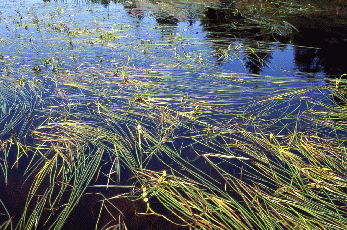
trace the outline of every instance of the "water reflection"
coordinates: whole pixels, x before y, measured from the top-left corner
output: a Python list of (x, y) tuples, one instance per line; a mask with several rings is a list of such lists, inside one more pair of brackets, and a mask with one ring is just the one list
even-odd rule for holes
[(293, 40), (293, 45), (300, 46), (316, 47), (319, 49), (304, 49), (297, 47), (295, 50), (295, 63), (300, 70), (306, 72), (315, 72), (320, 71), (324, 72), (327, 76), (332, 75), (339, 75), (347, 72), (347, 68), (342, 57), (347, 50), (347, 45), (345, 33), (340, 31), (345, 31), (347, 25), (343, 24), (339, 24), (329, 23), (329, 21), (324, 21), (324, 14), (320, 15), (300, 16), (295, 19), (291, 19), (298, 28), (299, 32), (295, 34), (295, 38)]
[[(258, 83), (248, 82), (244, 83), (243, 79), (225, 75), (220, 75), (214, 78), (202, 75), (198, 68), (204, 69), (204, 65), (198, 65), (196, 60), (201, 60), (195, 56), (186, 54), (192, 49), (197, 48), (192, 53), (197, 50), (201, 50), (205, 51), (206, 57), (213, 49), (216, 60), (221, 70), (226, 72), (223, 65), (228, 63), (227, 53), (230, 45), (235, 45), (237, 49), (238, 44), (248, 47), (249, 52), (244, 54), (245, 62), (245, 66), (250, 73), (260, 74), (266, 66), (264, 62), (271, 63), (275, 58), (277, 49), (273, 49), (274, 43), (280, 41), (284, 43), (299, 45), (309, 41), (302, 35), (305, 27), (296, 33), (290, 33), (285, 35), (277, 35), (272, 30), (267, 27), (256, 26), (246, 22), (246, 17), (237, 11), (238, 7), (236, 4), (225, 7), (226, 1), (220, 3), (220, 7), (199, 5), (194, 8), (193, 4), (188, 5), (163, 2), (163, 7), (159, 4), (149, 1), (148, 6), (142, 5), (136, 1), (131, 3), (123, 3), (124, 9), (114, 22), (105, 25), (113, 28), (117, 21), (117, 28), (121, 27), (125, 22), (131, 26), (120, 29), (115, 32), (111, 31), (111, 35), (115, 34), (120, 35), (126, 34), (121, 39), (120, 43), (124, 41), (127, 42), (126, 38), (129, 36), (130, 41), (138, 44), (131, 46), (129, 45), (123, 53), (122, 48), (115, 47), (113, 53), (106, 45), (113, 45), (104, 39), (100, 45), (96, 44), (94, 48), (88, 47), (90, 51), (82, 53), (85, 56), (81, 58), (81, 62), (87, 61), (86, 65), (90, 63), (98, 72), (92, 72), (100, 74), (100, 79), (104, 73), (111, 76), (116, 74), (111, 68), (111, 72), (108, 65), (102, 66), (95, 63), (96, 57), (105, 57), (103, 60), (109, 59), (110, 53), (124, 54), (128, 61), (124, 63), (122, 70), (126, 70), (128, 74), (135, 78), (134, 74), (130, 70), (130, 68), (123, 68), (132, 66), (132, 63), (128, 64), (130, 59), (135, 59), (136, 67), (140, 66), (143, 59), (149, 59), (149, 62), (158, 63), (154, 59), (167, 54), (167, 58), (163, 61), (169, 60), (161, 70), (168, 75), (163, 77), (158, 74), (158, 79), (162, 81), (163, 93), (157, 95), (165, 97), (167, 95), (165, 90), (171, 89), (170, 93), (180, 100), (183, 105), (184, 101), (189, 99), (187, 93), (187, 98), (181, 95), (187, 88), (202, 99), (211, 100), (207, 97), (201, 97), (207, 94), (213, 95), (213, 100), (219, 100), (223, 103), (234, 100), (233, 104), (240, 104), (238, 100), (245, 95), (253, 98), (260, 95), (260, 90), (246, 91), (252, 88), (260, 87), (268, 83), (265, 81)], [(317, 49), (309, 49), (294, 47), (295, 58), (294, 62), (300, 70), (313, 72), (324, 71), (328, 71), (334, 63), (322, 61), (332, 52), (327, 48), (322, 48), (326, 53), (322, 52)], [(181, 58), (179, 61), (189, 63), (189, 61), (194, 64), (193, 67), (178, 65), (174, 55), (170, 56), (170, 52), (165, 53), (161, 52), (165, 47), (158, 47), (158, 52), (151, 46), (147, 40), (143, 42), (137, 41), (136, 38), (142, 38), (137, 32), (141, 33), (140, 29), (134, 31), (133, 26), (135, 18), (138, 27), (144, 25), (145, 18), (154, 18), (148, 23), (146, 23), (151, 25), (144, 28), (151, 29), (149, 32), (154, 34), (152, 38), (157, 39), (156, 35), (169, 36), (174, 33), (173, 40), (173, 44), (178, 46), (179, 53), (176, 55)], [(193, 26), (195, 20), (200, 21), (203, 25), (196, 25), (196, 31), (187, 31), (188, 35), (184, 34), (188, 41), (192, 43), (184, 47), (178, 37), (174, 40), (177, 33), (181, 33), (183, 27), (187, 25)], [(328, 43), (332, 46), (339, 43), (339, 38), (334, 37), (334, 39), (330, 39)], [(229, 109), (229, 111), (238, 111), (229, 106), (212, 108), (215, 109)], [(106, 7), (111, 5), (111, 1), (98, 1)], [(143, 56), (138, 52), (132, 52), (132, 48), (143, 49)], [(71, 216), (73, 222), (80, 219), (80, 216)], [(122, 59), (114, 60), (116, 68), (121, 69), (117, 62)], [(98, 80), (99, 75), (92, 75), (94, 82)], [(98, 21), (103, 21), (102, 20), (96, 20), (92, 27), (97, 27)], [(93, 103), (98, 103), (99, 110), (99, 96), (96, 101), (93, 97)], [(145, 70), (137, 79), (144, 78)], [(241, 30), (236, 26), (249, 26)], [(75, 75), (79, 74), (77, 69), (70, 75)], [(271, 86), (262, 91), (268, 95), (267, 89), (271, 89)], [(199, 33), (203, 35), (203, 39), (198, 40)], [(204, 105), (199, 104), (193, 105), (197, 108)], [(151, 87), (150, 90), (155, 93), (155, 87)], [(96, 30), (92, 37), (99, 35)], [(89, 75), (88, 72), (84, 72), (82, 76)], [(69, 50), (62, 52), (59, 49), (59, 53), (67, 53)], [(189, 18), (190, 23), (183, 23)], [(102, 67), (107, 68), (107, 72), (103, 71)], [(160, 119), (165, 119), (164, 112)], [(94, 42), (99, 41), (94, 39), (89, 41)], [(158, 27), (158, 31), (151, 28)], [(96, 56), (97, 52), (101, 52), (99, 56)], [(135, 54), (131, 58), (127, 55)], [(150, 66), (160, 70), (157, 66)], [(64, 78), (70, 76), (65, 73)], [(221, 93), (220, 89), (228, 93)], [(82, 213), (83, 216), (87, 216), (87, 213)], [(66, 114), (65, 121), (69, 119)], [(206, 75), (214, 71), (210, 70)], [(228, 113), (226, 119), (230, 118)], [(148, 13), (150, 8), (152, 13)], [(318, 47), (322, 43), (317, 43)], [(174, 47), (170, 47), (172, 52)], [(92, 84), (88, 80), (88, 85)], [(88, 14), (94, 16), (91, 12)], [(161, 43), (157, 40), (152, 43), (156, 42)], [(312, 46), (312, 43), (306, 44)], [(172, 65), (174, 67), (165, 67)], [(83, 205), (81, 209), (85, 210)], [(92, 210), (91, 213), (97, 213)], [(93, 218), (98, 217), (95, 214)], [(105, 36), (107, 33), (100, 35)], [(181, 66), (182, 70), (178, 70)], [(198, 70), (194, 72), (196, 67)], [(128, 14), (126, 16), (125, 10)], [(142, 227), (146, 228), (147, 225)], [(167, 43), (163, 43), (168, 46)], [(194, 68), (194, 71), (190, 70)], [(180, 12), (181, 14), (175, 13)]]
[[(339, 55), (335, 55), (345, 53), (347, 48), (345, 33), (340, 32), (345, 31), (346, 19), (346, 15), (342, 16), (338, 16), (340, 21), (331, 23), (331, 15), (328, 17), (326, 12), (312, 14), (304, 16), (298, 16), (291, 18), (285, 18), (298, 30), (283, 36), (271, 33), (270, 28), (260, 28), (262, 27), (240, 29), (245, 23), (245, 18), (240, 14), (236, 4), (232, 4), (227, 8), (207, 8), (205, 12), (205, 17), (201, 19), (204, 30), (209, 32), (206, 38), (215, 43), (214, 47), (217, 49), (222, 44), (221, 40), (229, 40), (225, 38), (238, 38), (246, 45), (254, 49), (259, 47), (251, 41), (280, 42), (294, 45), (294, 63), (299, 71), (312, 73), (321, 72), (328, 76), (332, 75), (336, 76), (347, 72), (347, 68), (344, 64), (344, 59)], [(247, 56), (246, 66), (249, 73), (259, 74), (262, 70), (264, 65), (256, 60), (262, 59), (269, 62), (274, 51), (270, 51), (269, 47), (264, 47), (263, 51), (253, 53)], [(299, 47), (299, 46), (314, 47), (313, 49)], [(251, 27), (249, 23), (247, 27)]]
[[(249, 73), (258, 74), (263, 71), (266, 63), (271, 66), (271, 61), (273, 57), (274, 49), (270, 49), (273, 43), (277, 42), (294, 45), (294, 58), (293, 62), (298, 70), (302, 72), (309, 72), (313, 73), (322, 72), (327, 76), (334, 75), (339, 75), (347, 72), (347, 68), (341, 55), (347, 51), (347, 45), (345, 31), (347, 22), (346, 17), (346, 9), (338, 2), (323, 5), (328, 11), (284, 18), (280, 19), (287, 21), (294, 26), (298, 30), (285, 31), (285, 33), (278, 33), (273, 28), (279, 25), (270, 25), (266, 24), (260, 25), (247, 19), (250, 7), (279, 7), (266, 1), (259, 1), (249, 0), (238, 1), (222, 0), (216, 1), (212, 0), (192, 1), (193, 2), (179, 1), (171, 2), (163, 0), (159, 1), (148, 0), (127, 2), (128, 1), (110, 0), (89, 0), (93, 3), (100, 3), (107, 8), (111, 2), (123, 5), (126, 12), (137, 20), (141, 21), (147, 16), (145, 12), (149, 13), (149, 16), (153, 16), (157, 24), (163, 27), (162, 32), (162, 36), (178, 32), (173, 27), (177, 27), (179, 22), (189, 22), (184, 25), (193, 26), (197, 20), (201, 23), (202, 32), (206, 32), (204, 40), (209, 41), (208, 45), (215, 50), (216, 56), (215, 60), (219, 65), (223, 64), (225, 60), (222, 55), (218, 55), (220, 47), (231, 45), (236, 40), (244, 45), (257, 51), (250, 54), (245, 54), (244, 61), (244, 65)], [(259, 47), (258, 40), (270, 44)], [(310, 47), (314, 47), (314, 49), (301, 48), (301, 46)], [(48, 3), (51, 0), (43, 0)]]
[[(173, 28), (177, 26), (179, 22), (188, 22), (188, 26), (192, 26), (197, 21), (201, 22), (202, 32), (206, 32), (204, 39), (209, 41), (209, 46), (215, 50), (216, 57), (215, 61), (220, 65), (224, 63), (223, 55), (218, 55), (220, 47), (231, 45), (236, 40), (244, 45), (256, 51), (249, 54), (245, 54), (244, 61), (244, 65), (249, 73), (258, 74), (264, 70), (264, 62), (271, 66), (271, 61), (275, 50), (270, 48), (274, 42), (294, 45), (294, 62), (296, 69), (302, 72), (308, 72), (313, 73), (322, 72), (329, 77), (331, 75), (336, 76), (347, 72), (347, 68), (341, 55), (347, 51), (347, 39), (345, 33), (340, 31), (345, 31), (347, 22), (346, 17), (346, 11), (344, 7), (338, 5), (338, 3), (324, 5), (329, 11), (283, 18), (298, 29), (285, 34), (279, 34), (274, 31), (272, 26), (266, 25), (260, 25), (247, 20), (247, 15), (243, 14), (248, 11), (250, 6), (259, 7), (272, 4), (265, 1), (228, 1), (230, 0), (187, 2), (178, 1), (174, 2), (149, 0), (147, 1), (135, 1), (129, 2), (114, 0), (90, 0), (90, 2), (99, 3), (106, 7), (112, 2), (123, 4), (125, 11), (134, 18), (141, 21), (146, 17), (145, 12), (149, 12), (149, 15), (154, 17), (157, 24), (163, 27), (162, 32), (162, 36), (178, 32)], [(268, 45), (263, 45), (260, 49), (258, 41), (269, 43)], [(303, 48), (301, 47), (314, 47), (313, 49)], [(44, 0), (45, 3), (51, 0)]]

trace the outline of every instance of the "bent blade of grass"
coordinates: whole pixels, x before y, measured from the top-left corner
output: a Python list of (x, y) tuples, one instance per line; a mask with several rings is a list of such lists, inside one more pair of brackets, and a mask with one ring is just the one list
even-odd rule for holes
[(54, 228), (55, 229), (61, 229), (72, 211), (76, 205), (77, 205), (85, 190), (88, 186), (90, 182), (95, 174), (99, 166), (101, 159), (103, 155), (104, 151), (103, 149), (98, 149), (94, 154), (90, 153), (85, 156), (80, 155), (78, 161), (76, 162), (76, 166), (75, 170), (71, 176), (74, 180), (74, 184), (70, 195), (69, 200), (65, 207), (59, 215), (56, 220), (50, 228), (50, 229)]

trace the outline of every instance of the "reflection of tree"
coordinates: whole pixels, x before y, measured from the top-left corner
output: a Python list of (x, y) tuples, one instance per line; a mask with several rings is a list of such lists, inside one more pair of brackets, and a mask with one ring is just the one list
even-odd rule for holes
[[(295, 63), (300, 71), (307, 72), (317, 72), (322, 71), (328, 75), (339, 75), (347, 72), (347, 66), (343, 57), (347, 50), (347, 37), (344, 32), (347, 28), (347, 19), (343, 20), (339, 17), (340, 22), (332, 25), (327, 19), (326, 15), (317, 13), (307, 16), (296, 16), (292, 18), (286, 18), (294, 27), (298, 28), (299, 32), (289, 34), (286, 36), (275, 35), (265, 28), (255, 27), (249, 29), (249, 25), (243, 16), (235, 13), (236, 5), (231, 4), (228, 8), (207, 8), (205, 12), (205, 17), (201, 18), (203, 29), (208, 32), (206, 38), (213, 43), (212, 47), (217, 51), (221, 46), (232, 43), (236, 39), (246, 41), (244, 44), (249, 47), (255, 47), (251, 44), (248, 44), (248, 41), (280, 42), (293, 44), (298, 46), (317, 47), (321, 49), (306, 49), (294, 47), (295, 57)], [(267, 61), (271, 56), (270, 51), (266, 51), (266, 47), (264, 47), (264, 51), (248, 55), (245, 65), (250, 73), (259, 73), (263, 67), (262, 63), (258, 60), (264, 57)], [(216, 51), (220, 64), (224, 59), (220, 57)]]
[[(238, 56), (240, 55), (244, 56), (243, 61), (244, 59), (244, 65), (248, 70), (249, 73), (255, 74), (259, 74), (265, 66), (265, 63), (269, 63), (272, 58), (272, 53), (274, 49), (270, 49), (271, 45), (270, 43), (262, 45), (262, 49), (260, 49), (256, 41), (249, 39), (237, 39), (237, 42), (242, 44), (242, 47), (244, 47), (244, 51), (240, 51), (234, 55)], [(233, 52), (238, 52), (237, 50), (232, 52), (225, 48), (220, 47), (227, 47), (227, 46), (235, 43), (236, 39), (232, 38), (228, 38), (224, 37), (222, 41), (218, 43), (218, 40), (210, 40), (216, 43), (211, 45), (214, 50), (216, 61), (221, 66), (226, 60), (231, 59), (235, 59), (234, 57), (226, 58), (226, 56), (233, 55)], [(250, 52), (250, 50), (258, 50), (254, 52)]]
[(101, 0), (100, 3), (106, 7), (110, 4), (110, 0)]
[(321, 71), (328, 75), (340, 75), (347, 72), (347, 68), (345, 58), (344, 60), (344, 55), (347, 51), (347, 44), (345, 43), (340, 45), (336, 45), (324, 44), (324, 40), (320, 45), (321, 49), (309, 49), (295, 48), (294, 52), (295, 54), (295, 63), (299, 70), (303, 72), (317, 72)]
[[(271, 45), (265, 43), (260, 50), (257, 41), (273, 42), (278, 40), (274, 35), (269, 33), (261, 28), (252, 27), (247, 23), (245, 18), (235, 9), (235, 5), (229, 3), (228, 8), (207, 8), (205, 12), (205, 17), (201, 18), (203, 29), (208, 32), (205, 38), (211, 41), (212, 47), (216, 52), (217, 63), (222, 64), (225, 60), (223, 57), (223, 53), (219, 51), (222, 46), (226, 47), (232, 44), (236, 41), (241, 42), (243, 47), (247, 47), (252, 50), (256, 50), (256, 52), (240, 52), (245, 58), (244, 66), (248, 69), (249, 73), (258, 74), (263, 70), (265, 61), (271, 60), (273, 49), (269, 49)], [(227, 3), (223, 3), (224, 7)], [(286, 39), (280, 38), (284, 40)]]
[(329, 23), (323, 14), (321, 15), (315, 14), (305, 17), (303, 16), (290, 19), (292, 24), (297, 27), (300, 32), (294, 37), (293, 44), (300, 46), (316, 47), (319, 49), (304, 49), (296, 47), (294, 48), (295, 56), (295, 63), (300, 71), (311, 72), (316, 72), (321, 71), (328, 75), (340, 75), (347, 72), (347, 66), (343, 57), (346, 52), (347, 54), (347, 42), (345, 32), (347, 28), (346, 23), (346, 17), (344, 24), (339, 24)]
[[(228, 60), (236, 60), (236, 58), (242, 58), (239, 56), (243, 55), (243, 64), (247, 69), (249, 73), (255, 74), (259, 74), (267, 63), (269, 63), (272, 58), (272, 53), (275, 49), (272, 47), (270, 47), (274, 45), (270, 43), (263, 43), (260, 48), (258, 42), (254, 40), (250, 39), (240, 39), (230, 38), (224, 37), (220, 43), (212, 43), (212, 47), (214, 50), (214, 56), (216, 59), (217, 64), (222, 65)], [(216, 41), (215, 39), (211, 41)]]
[(268, 60), (272, 58), (272, 54), (269, 52), (259, 52), (257, 53), (252, 53), (248, 55), (247, 56), (247, 60), (245, 64), (246, 68), (247, 68), (249, 73), (254, 74), (260, 74), (260, 72), (262, 72), (263, 67), (266, 62), (268, 62), (270, 61)]
[(103, 5), (105, 8), (110, 4), (110, 0), (91, 0), (91, 2), (95, 3), (99, 3)]
[[(331, 15), (331, 11), (326, 12), (314, 13), (301, 16), (290, 17), (286, 18), (287, 21), (296, 27), (299, 31), (293, 38), (292, 42), (294, 45), (295, 64), (300, 71), (307, 72), (316, 72), (323, 71), (327, 76), (332, 75), (340, 75), (347, 72), (347, 66), (343, 57), (347, 50), (347, 44), (345, 32), (347, 28), (347, 17), (339, 14)], [(298, 46), (316, 47), (319, 49), (306, 49), (295, 47)]]
[(244, 22), (244, 18), (245, 19), (240, 13), (229, 8), (223, 9), (207, 7), (206, 11), (205, 12), (206, 17), (209, 21), (210, 24), (216, 24), (220, 25), (227, 24), (230, 26), (232, 25), (230, 24), (235, 24), (235, 26), (239, 25)]
[(294, 61), (298, 69), (302, 72), (308, 72), (315, 73), (321, 71), (321, 67), (319, 58), (317, 56), (317, 51), (319, 50), (313, 49), (309, 49), (295, 48), (294, 54), (295, 56)]
[(124, 11), (125, 9), (127, 13), (132, 17), (137, 19), (141, 21), (144, 17), (144, 15), (143, 10), (139, 9), (139, 8), (136, 3), (137, 2), (130, 2), (126, 4), (124, 4)]
[[(104, 4), (105, 8), (112, 1), (115, 3), (122, 3), (125, 9), (133, 18), (137, 18), (140, 26), (140, 21), (143, 19), (145, 11), (150, 9), (153, 16), (163, 32), (162, 36), (167, 36), (171, 33), (175, 33), (176, 28), (179, 21), (187, 20), (192, 25), (196, 20), (200, 20), (203, 30), (208, 33), (205, 38), (211, 42), (211, 47), (215, 50), (217, 62), (222, 65), (225, 60), (223, 52), (218, 51), (227, 47), (235, 42), (236, 39), (244, 45), (257, 50), (256, 53), (246, 55), (245, 65), (250, 73), (260, 73), (263, 67), (262, 59), (270, 60), (272, 50), (265, 46), (260, 51), (255, 41), (289, 43), (294, 45), (295, 64), (300, 71), (307, 72), (317, 72), (322, 71), (329, 75), (339, 75), (343, 73), (347, 73), (347, 66), (343, 57), (347, 50), (347, 37), (344, 32), (347, 28), (347, 19), (343, 16), (344, 8), (336, 8), (331, 16), (331, 12), (315, 13), (310, 15), (281, 18), (287, 21), (299, 30), (297, 34), (292, 33), (285, 36), (280, 35), (276, 35), (266, 27), (253, 24), (246, 18), (245, 14), (239, 12), (245, 9), (252, 4), (257, 5), (266, 1), (246, 0), (239, 1), (221, 0), (206, 7), (203, 3), (212, 2), (212, 0), (203, 0), (196, 4), (184, 1), (156, 0), (136, 0), (132, 1), (118, 0), (90, 0), (91, 2)], [(297, 48), (296, 46), (320, 47), (320, 49), (307, 49)]]
[(176, 26), (178, 22), (178, 21), (174, 16), (168, 15), (164, 12), (157, 12), (159, 13), (155, 13), (154, 16), (156, 20), (159, 25), (169, 25)]

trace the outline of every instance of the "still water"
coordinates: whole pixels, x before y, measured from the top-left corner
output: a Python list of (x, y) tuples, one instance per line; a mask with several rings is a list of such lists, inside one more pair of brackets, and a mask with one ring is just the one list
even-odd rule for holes
[[(99, 115), (103, 105), (112, 105), (113, 110), (128, 111), (131, 99), (135, 102), (149, 101), (172, 110), (183, 110), (184, 106), (199, 119), (200, 124), (220, 125), (225, 126), (238, 122), (235, 118), (273, 96), (306, 90), (327, 84), (335, 84), (335, 80), (347, 71), (347, 66), (343, 57), (347, 50), (346, 25), (346, 13), (343, 7), (336, 5), (317, 7), (305, 4), (290, 11), (287, 4), (273, 5), (265, 1), (228, 1), (224, 0), (178, 1), (153, 1), (149, 0), (121, 1), (30, 0), (24, 1), (5, 0), (0, 2), (0, 26), (1, 112), (1, 135), (4, 140), (14, 135), (24, 139), (29, 143), (35, 143), (32, 130), (50, 121), (86, 120), (90, 123), (101, 121), (88, 115), (91, 106)], [(24, 181), (17, 181), (17, 173), (9, 172), (9, 185), (1, 185), (8, 190), (1, 198), (14, 217), (18, 218), (25, 203), (27, 187), (21, 185)], [(82, 229), (94, 228), (99, 211), (89, 203), (98, 204), (100, 197), (81, 199), (78, 210), (72, 213), (67, 225)], [(134, 216), (136, 209), (127, 199), (119, 199), (113, 204), (125, 213), (128, 229), (162, 229), (163, 221)], [(142, 121), (141, 108), (132, 116), (137, 122)], [(148, 130), (153, 129), (153, 124), (143, 122)], [(103, 191), (105, 196), (113, 196), (113, 192)], [(82, 216), (88, 216), (89, 222), (81, 221)], [(282, 115), (275, 113), (267, 117), (272, 118)], [(107, 217), (100, 222), (106, 225)], [(322, 97), (312, 92), (312, 97)], [(167, 225), (171, 229), (181, 227)], [(18, 174), (25, 172), (18, 168)], [(268, 10), (258, 10), (266, 6)]]

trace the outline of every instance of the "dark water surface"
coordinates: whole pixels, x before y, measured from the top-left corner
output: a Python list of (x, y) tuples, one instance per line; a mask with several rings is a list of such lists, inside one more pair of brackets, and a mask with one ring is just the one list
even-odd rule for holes
[[(192, 108), (197, 108), (207, 112), (201, 115), (200, 121), (215, 124), (233, 124), (235, 118), (251, 106), (258, 106), (258, 102), (278, 94), (294, 92), (327, 84), (334, 85), (336, 78), (347, 72), (347, 66), (343, 57), (347, 50), (345, 5), (334, 4), (321, 6), (304, 4), (305, 8), (296, 8), (291, 12), (281, 13), (282, 9), (287, 9), (285, 4), (273, 6), (275, 14), (262, 14), (255, 10), (262, 4), (272, 7), (270, 3), (263, 1), (158, 1), (147, 0), (121, 1), (80, 1), (76, 0), (50, 1), (29, 0), (25, 1), (3, 0), (0, 4), (0, 55), (1, 91), (0, 104), (1, 108), (0, 123), (2, 130), (0, 134), (3, 140), (16, 136), (24, 139), (31, 144), (35, 144), (31, 131), (49, 119), (71, 120), (84, 119), (90, 122), (100, 122), (99, 118), (93, 119), (92, 108), (96, 114), (98, 103), (112, 104), (113, 108), (125, 111), (130, 98), (146, 96), (146, 100), (153, 100), (159, 105), (178, 110), (184, 102)], [(21, 168), (9, 172), (7, 186), (3, 177), (1, 183), (1, 199), (15, 220), (20, 214), (30, 187), (20, 178), (28, 162), (24, 161)], [(134, 211), (145, 208), (140, 202), (138, 207), (125, 198), (114, 201), (114, 205), (124, 212), (128, 229), (183, 229), (157, 217), (149, 216), (136, 216)], [(101, 197), (85, 194), (63, 229), (94, 229), (99, 213)], [(102, 193), (108, 198), (123, 190), (112, 191), (103, 189)], [(16, 151), (11, 149), (10, 163), (14, 164)], [(100, 221), (100, 227), (111, 220), (106, 217)], [(124, 84), (124, 76), (130, 79), (135, 84)], [(98, 184), (105, 184), (108, 180), (102, 177)], [(148, 129), (155, 129), (155, 124), (146, 124)], [(142, 120), (141, 115), (133, 115), (136, 121)], [(184, 153), (188, 156), (195, 151), (191, 149)], [(158, 204), (158, 212), (166, 213)], [(114, 123), (109, 129), (118, 129)], [(184, 139), (178, 146), (190, 141)], [(113, 166), (107, 164), (105, 172)], [(312, 97), (322, 97), (312, 92)], [(123, 129), (127, 124), (119, 124)], [(299, 110), (307, 108), (304, 104)], [(275, 112), (270, 118), (277, 116)], [(90, 192), (98, 192), (92, 188)]]

